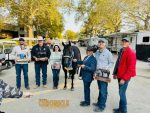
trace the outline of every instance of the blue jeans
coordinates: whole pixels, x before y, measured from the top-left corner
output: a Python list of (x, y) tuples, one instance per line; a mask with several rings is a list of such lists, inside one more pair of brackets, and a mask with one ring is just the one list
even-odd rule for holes
[(108, 84), (107, 82), (99, 81), (97, 81), (98, 86), (99, 90), (98, 103), (99, 108), (104, 109), (105, 109), (106, 105), (107, 98), (108, 92), (107, 90)]
[[(119, 83), (119, 95), (120, 97), (119, 108), (122, 112), (123, 113), (127, 113), (127, 105), (126, 92), (128, 85), (129, 81), (126, 81), (125, 84), (121, 85)], [(118, 80), (118, 84), (119, 82), (121, 80)]]
[(90, 88), (91, 82), (83, 81), (84, 87), (84, 101), (89, 104), (90, 104)]
[(53, 77), (53, 83), (54, 87), (57, 87), (58, 86), (59, 78), (60, 69), (52, 69)]
[(15, 65), (16, 73), (16, 84), (17, 88), (20, 88), (21, 86), (21, 70), (23, 70), (24, 79), (25, 85), (25, 87), (28, 87), (29, 85), (28, 80), (29, 82), (28, 75), (28, 64), (17, 64)]
[(44, 86), (45, 85), (47, 84), (47, 63), (35, 63), (35, 75), (36, 73), (35, 77), (36, 81), (36, 85), (40, 86), (40, 71), (42, 68), (42, 75), (43, 81), (42, 81)]

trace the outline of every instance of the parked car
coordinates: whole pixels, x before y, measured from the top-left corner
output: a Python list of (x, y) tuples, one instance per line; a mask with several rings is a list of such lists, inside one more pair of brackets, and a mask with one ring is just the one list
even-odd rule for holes
[(0, 71), (5, 70), (3, 69), (7, 69), (7, 65), (5, 59), (5, 53), (3, 51), (3, 45), (0, 41)]
[(5, 59), (9, 69), (10, 68), (15, 64), (15, 56), (11, 54), (11, 53), (13, 49), (16, 45), (16, 41), (0, 40), (1, 44), (2, 42), (3, 48), (3, 53), (5, 53)]

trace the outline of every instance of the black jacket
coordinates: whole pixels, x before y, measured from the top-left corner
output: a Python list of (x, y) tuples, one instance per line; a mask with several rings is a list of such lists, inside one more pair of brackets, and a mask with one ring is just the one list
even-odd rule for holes
[(51, 54), (50, 49), (47, 47), (49, 46), (43, 45), (41, 48), (38, 44), (34, 46), (33, 47), (31, 51), (31, 56), (33, 61), (34, 59), (35, 63), (48, 63), (48, 61), (35, 61), (35, 59), (33, 57), (41, 58), (46, 57), (49, 59)]

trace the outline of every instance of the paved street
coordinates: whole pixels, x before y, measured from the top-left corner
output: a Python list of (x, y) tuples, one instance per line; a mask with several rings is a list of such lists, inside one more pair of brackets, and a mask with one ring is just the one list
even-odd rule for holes
[[(80, 107), (80, 103), (83, 99), (83, 85), (81, 79), (80, 81), (76, 75), (75, 80), (75, 89), (74, 91), (70, 91), (70, 79), (68, 79), (68, 89), (63, 91), (64, 75), (63, 71), (61, 71), (60, 78), (59, 89), (57, 90), (53, 90), (52, 87), (52, 73), (50, 68), (50, 64), (48, 67), (48, 88), (42, 88), (42, 86), (38, 89), (33, 89), (35, 82), (34, 63), (30, 63), (29, 66), (29, 77), (31, 90), (30, 91), (35, 95), (30, 98), (12, 99), (4, 99), (2, 105), (0, 108), (1, 111), (5, 111), (5, 113), (61, 113), (86, 113), (88, 112), (93, 113), (93, 106), (87, 107)], [(127, 91), (128, 103), (128, 113), (150, 113), (150, 98), (149, 100), (150, 92), (150, 66), (148, 63), (139, 61), (137, 63), (137, 77), (132, 79), (129, 84), (129, 87)], [(112, 109), (118, 107), (119, 98), (118, 93), (118, 88), (117, 81), (113, 80), (112, 81), (109, 85), (109, 91), (106, 110), (105, 109), (104, 113), (112, 113)], [(68, 107), (60, 108), (41, 107), (39, 104), (39, 99), (58, 100), (69, 100), (69, 105)], [(14, 68), (0, 72), (0, 78), (7, 82), (8, 83), (13, 86), (15, 86), (15, 79), (16, 81), (15, 74), (15, 68), (13, 67)], [(96, 81), (93, 81), (92, 85), (91, 86), (91, 99), (92, 103), (96, 102), (98, 94), (98, 89)], [(24, 89), (24, 82), (22, 78), (22, 89), (24, 92), (28, 92), (28, 91)], [(81, 48), (82, 54), (84, 57), (85, 53), (85, 52), (84, 48)], [(114, 60), (116, 60), (116, 56), (114, 56)]]

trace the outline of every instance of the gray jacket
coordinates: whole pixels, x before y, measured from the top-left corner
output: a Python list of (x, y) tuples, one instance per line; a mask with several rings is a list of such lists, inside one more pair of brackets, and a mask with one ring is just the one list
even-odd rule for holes
[(98, 49), (95, 54), (95, 55), (97, 62), (97, 71), (95, 72), (99, 73), (100, 77), (101, 76), (101, 72), (99, 72), (99, 69), (108, 70), (108, 72), (113, 65), (114, 64), (112, 54), (109, 50), (105, 48), (101, 53)]

